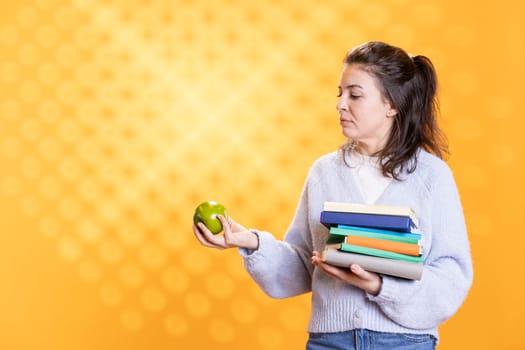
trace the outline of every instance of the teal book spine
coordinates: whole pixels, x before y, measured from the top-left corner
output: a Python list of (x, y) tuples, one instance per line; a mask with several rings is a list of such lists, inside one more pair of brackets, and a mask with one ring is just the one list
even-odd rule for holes
[(373, 232), (368, 230), (332, 227), (329, 232), (334, 235), (345, 236), (351, 235), (379, 239), (401, 242), (412, 244), (420, 244), (420, 236), (410, 236), (402, 234)]
[(423, 256), (412, 256), (404, 254), (387, 251), (378, 249), (365, 247), (343, 243), (342, 242), (339, 248), (342, 251), (380, 257), (390, 259), (407, 261), (417, 263), (423, 262)]
[(421, 234), (416, 232), (403, 232), (388, 230), (380, 229), (369, 227), (354, 226), (348, 225), (338, 225), (337, 228), (345, 229), (350, 230), (355, 230), (367, 232), (386, 234), (393, 235), (401, 237), (409, 237), (419, 239), (421, 239)]

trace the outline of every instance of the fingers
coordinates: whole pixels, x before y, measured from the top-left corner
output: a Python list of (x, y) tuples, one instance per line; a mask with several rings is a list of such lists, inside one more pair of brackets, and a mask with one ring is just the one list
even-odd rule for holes
[(227, 219), (221, 215), (217, 215), (217, 217), (220, 221), (223, 229), (223, 234), (214, 234), (201, 222), (200, 222), (193, 226), (193, 230), (196, 237), (201, 244), (207, 247), (222, 249), (231, 248), (236, 246), (234, 240), (234, 234), (232, 233), (231, 226)]
[(227, 221), (230, 227), (232, 233), (236, 233), (246, 231), (248, 230), (243, 226), (238, 223), (230, 216), (228, 216)]
[(200, 243), (205, 246), (210, 247), (214, 247), (207, 239), (205, 235), (201, 229), (199, 224), (195, 225), (193, 225), (192, 228), (193, 231), (195, 236)]
[(226, 218), (221, 215), (218, 215), (217, 217), (221, 223), (223, 230), (225, 247), (229, 247), (232, 242), (232, 233), (230, 223)]
[(315, 266), (319, 268), (325, 273), (331, 276), (336, 278), (341, 279), (342, 276), (340, 276), (343, 270), (342, 268), (327, 264), (324, 262), (322, 260), (320, 253), (316, 251), (314, 251), (311, 258), (312, 262)]
[(339, 267), (328, 264), (322, 261), (320, 254), (318, 252), (314, 251), (312, 255), (312, 263), (318, 268), (326, 274), (346, 283), (353, 285), (368, 292), (373, 292), (375, 295), (379, 290), (381, 286), (381, 279), (378, 274), (369, 272), (365, 270), (357, 264), (352, 264), (347, 268)]
[(312, 260), (315, 266), (321, 269), (324, 273), (337, 279), (345, 282), (350, 283), (350, 278), (352, 274), (348, 269), (335, 266), (326, 263), (321, 261), (320, 257), (313, 257)]
[(202, 245), (207, 247), (220, 249), (224, 249), (224, 247), (220, 243), (214, 236), (207, 228), (204, 224), (199, 222), (197, 225), (193, 225), (192, 229), (197, 239)]
[(234, 221), (217, 214), (218, 221), (220, 220), (224, 234), (213, 234), (204, 224), (200, 222), (193, 226), (193, 232), (197, 239), (203, 246), (219, 249), (242, 247), (249, 249), (257, 249), (259, 244), (258, 237)]
[(323, 263), (321, 256), (318, 251), (313, 251), (313, 252), (312, 256), (311, 261), (313, 265), (318, 266)]
[(371, 274), (365, 270), (360, 266), (357, 264), (353, 264), (349, 267), (352, 272), (353, 273), (360, 278), (367, 280), (371, 278), (370, 277)]

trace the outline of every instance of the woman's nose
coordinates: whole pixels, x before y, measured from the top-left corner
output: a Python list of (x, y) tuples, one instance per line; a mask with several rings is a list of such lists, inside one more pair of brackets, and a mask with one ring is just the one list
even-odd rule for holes
[(347, 105), (341, 97), (336, 104), (336, 108), (338, 111), (347, 110)]

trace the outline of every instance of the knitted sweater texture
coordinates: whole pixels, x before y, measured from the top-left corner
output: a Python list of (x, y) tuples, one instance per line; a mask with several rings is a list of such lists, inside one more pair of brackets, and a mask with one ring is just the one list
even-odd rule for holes
[(412, 207), (418, 217), (424, 257), (424, 272), (421, 280), (415, 281), (386, 276), (382, 276), (382, 286), (378, 295), (374, 296), (325, 274), (311, 264), (312, 251), (322, 252), (328, 235), (328, 229), (318, 221), (325, 201), (365, 203), (354, 177), (338, 151), (321, 157), (312, 165), (304, 185), (294, 217), (282, 241), (265, 231), (257, 231), (259, 238), (259, 248), (254, 251), (239, 249), (245, 268), (260, 287), (270, 296), (276, 298), (285, 298), (312, 292), (312, 306), (308, 332), (338, 332), (360, 328), (383, 332), (432, 334), (438, 339), (438, 326), (453, 315), (462, 304), (471, 286), (473, 275), (469, 244), (461, 203), (455, 182), (449, 167), (438, 158), (422, 150), (418, 153), (416, 170), (411, 173), (404, 172), (400, 181), (393, 180), (374, 204)]

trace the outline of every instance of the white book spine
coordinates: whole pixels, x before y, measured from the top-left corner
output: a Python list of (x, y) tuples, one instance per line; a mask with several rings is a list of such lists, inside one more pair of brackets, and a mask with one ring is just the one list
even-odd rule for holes
[(388, 259), (360, 254), (356, 254), (347, 252), (343, 252), (333, 248), (326, 248), (323, 253), (322, 260), (329, 264), (342, 267), (348, 267), (352, 264), (358, 264), (365, 270), (388, 275), (414, 280), (420, 280), (423, 272), (423, 264), (399, 260)]

